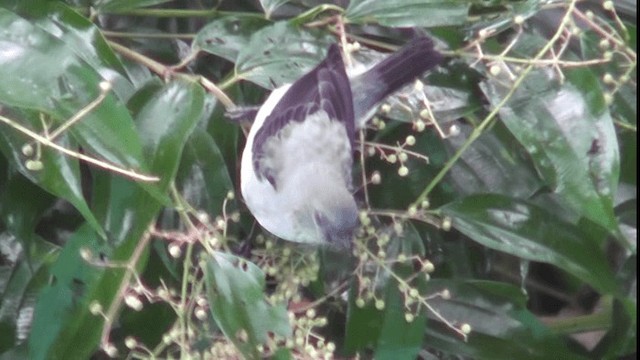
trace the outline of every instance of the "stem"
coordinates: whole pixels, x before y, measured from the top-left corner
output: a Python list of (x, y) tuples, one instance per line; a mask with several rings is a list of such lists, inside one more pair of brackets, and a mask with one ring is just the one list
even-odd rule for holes
[(302, 307), (293, 310), (294, 313), (303, 313), (310, 309), (315, 307), (321, 304), (329, 298), (335, 296), (341, 292), (349, 285), (349, 281), (345, 281), (332, 290), (328, 293), (322, 297), (310, 303), (309, 303)]
[[(116, 51), (125, 57), (142, 64), (149, 68), (150, 70), (163, 78), (170, 74), (177, 78), (184, 79), (190, 81), (197, 81), (206, 89), (211, 93), (227, 108), (236, 107), (233, 102), (221, 89), (212, 82), (203, 76), (195, 76), (173, 71), (177, 68), (173, 66), (167, 66), (128, 48), (112, 41), (108, 41), (109, 45)], [(192, 59), (196, 57), (196, 53), (193, 53), (187, 58)], [(181, 67), (186, 65), (184, 61), (177, 65), (177, 66)]]
[(80, 120), (91, 111), (97, 107), (106, 97), (108, 94), (108, 90), (101, 90), (99, 96), (79, 111), (67, 121), (54, 131), (48, 135), (49, 140), (54, 141), (56, 137), (57, 137), (65, 131), (70, 127)]
[[(192, 266), (193, 242), (189, 242), (186, 247), (186, 251), (183, 263), (183, 271), (181, 285), (181, 291), (179, 311), (176, 311), (179, 320), (180, 332), (180, 346), (182, 358), (186, 358), (189, 353), (187, 336), (189, 324), (188, 299), (190, 297), (189, 288), (189, 277)], [(184, 213), (184, 207), (179, 193), (174, 184), (171, 187), (171, 192), (175, 202), (177, 203), (180, 215), (183, 219), (188, 217)], [(191, 225), (190, 227), (195, 227), (189, 222), (185, 222)]]
[(115, 38), (138, 38), (161, 39), (176, 39), (191, 40), (195, 38), (196, 34), (176, 34), (154, 33), (132, 32), (122, 32), (102, 30), (102, 34), (106, 37)]
[(205, 77), (201, 76), (199, 78), (201, 85), (214, 95), (227, 109), (232, 108), (236, 106), (233, 102), (222, 90), (222, 86), (217, 86), (212, 82)]
[(618, 119), (619, 120), (614, 119), (614, 124), (623, 129), (635, 132), (637, 132), (637, 126), (634, 125)]
[(368, 190), (368, 183), (365, 165), (365, 150), (364, 146), (365, 142), (364, 135), (364, 130), (359, 130), (359, 141), (358, 141), (360, 156), (360, 163), (362, 175), (362, 183), (365, 200), (365, 202), (367, 209), (370, 209), (370, 206)]
[(609, 329), (612, 324), (612, 318), (611, 310), (610, 309), (587, 315), (577, 316), (569, 318), (543, 318), (542, 320), (555, 334), (563, 335), (581, 333), (590, 331), (605, 330)]
[(109, 341), (109, 336), (113, 322), (115, 319), (116, 314), (120, 309), (124, 298), (124, 294), (129, 286), (132, 277), (135, 272), (135, 267), (151, 237), (149, 232), (147, 230), (138, 243), (127, 263), (126, 270), (114, 299), (110, 305), (108, 310), (105, 315), (105, 324), (104, 322), (101, 338), (101, 344), (107, 344)]
[(151, 182), (155, 182), (160, 180), (158, 176), (140, 174), (134, 170), (127, 170), (107, 162), (99, 160), (77, 152), (68, 149), (53, 142), (47, 138), (42, 136), (3, 116), (0, 116), (0, 120), (10, 126), (35, 140), (39, 143), (45, 146), (50, 147), (64, 154), (87, 162), (96, 166), (131, 178), (135, 180)]
[(100, 12), (106, 14), (113, 14), (133, 16), (143, 16), (163, 18), (167, 17), (178, 18), (201, 17), (207, 17), (222, 16), (224, 12), (221, 12), (216, 9), (199, 10), (191, 9), (170, 9), (148, 8), (144, 8), (140, 9), (128, 9), (108, 11), (108, 10)]
[(110, 46), (117, 52), (126, 58), (142, 64), (149, 68), (150, 70), (159, 75), (164, 77), (168, 71), (168, 67), (163, 64), (130, 49), (116, 42), (111, 41), (107, 41)]

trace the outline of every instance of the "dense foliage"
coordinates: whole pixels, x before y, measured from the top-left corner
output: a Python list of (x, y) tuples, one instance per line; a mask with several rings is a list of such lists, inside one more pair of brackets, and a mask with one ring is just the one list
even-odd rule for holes
[[(331, 3), (312, 0), (65, 0), (0, 0), (0, 359), (79, 359), (105, 355), (121, 358), (322, 358), (326, 357), (528, 359), (615, 358), (636, 353), (636, 193), (636, 4), (628, 1), (526, 0), (338, 0)], [(228, 121), (224, 113), (237, 105), (259, 105), (273, 88), (295, 79), (323, 59), (329, 43), (341, 42), (351, 62), (371, 63), (420, 32), (432, 36), (447, 59), (441, 66), (388, 100), (358, 137), (354, 171), (362, 225), (351, 254), (281, 241), (261, 230), (239, 197), (239, 161), (248, 125)]]

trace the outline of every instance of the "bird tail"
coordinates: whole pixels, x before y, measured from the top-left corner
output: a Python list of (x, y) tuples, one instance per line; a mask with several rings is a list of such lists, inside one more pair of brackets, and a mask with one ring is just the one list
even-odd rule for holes
[(442, 61), (443, 57), (434, 47), (433, 41), (429, 37), (421, 36), (414, 39), (398, 51), (394, 53), (364, 73), (352, 79), (352, 92), (354, 99), (355, 121), (362, 122), (366, 121), (365, 117), (377, 105), (388, 96), (424, 73), (438, 65)]

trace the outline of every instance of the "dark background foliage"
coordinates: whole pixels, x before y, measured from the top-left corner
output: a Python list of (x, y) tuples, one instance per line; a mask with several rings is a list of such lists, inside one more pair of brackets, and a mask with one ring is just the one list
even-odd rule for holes
[[(117, 0), (20, 1), (0, 0), (0, 358), (73, 359), (109, 356), (123, 358), (321, 358), (325, 357), (529, 359), (619, 358), (636, 353), (637, 124), (636, 1), (442, 0), (360, 0), (325, 2), (311, 0), (209, 1)], [(329, 43), (358, 41), (363, 49), (352, 53), (355, 60), (369, 63), (420, 33), (433, 37), (447, 59), (440, 67), (389, 99), (359, 137), (354, 171), (362, 225), (352, 255), (279, 241), (260, 229), (238, 196), (239, 164), (246, 128), (225, 119), (225, 111), (236, 105), (259, 105), (273, 88), (294, 80), (322, 59)]]

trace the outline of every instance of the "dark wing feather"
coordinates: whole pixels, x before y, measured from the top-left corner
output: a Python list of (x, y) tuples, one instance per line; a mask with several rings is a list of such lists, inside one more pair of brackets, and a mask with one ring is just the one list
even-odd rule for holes
[(322, 110), (326, 112), (330, 119), (344, 123), (352, 148), (355, 134), (355, 126), (353, 104), (351, 88), (339, 48), (335, 43), (329, 47), (327, 57), (311, 71), (296, 81), (287, 91), (274, 108), (254, 137), (253, 149), (253, 166), (258, 178), (265, 178), (276, 188), (277, 174), (265, 166), (261, 160), (265, 156), (264, 148), (267, 141), (275, 138), (282, 129), (291, 122), (302, 122), (310, 115)]
[(352, 79), (352, 91), (354, 95), (354, 105), (355, 117), (358, 121), (380, 102), (388, 96), (409, 83), (427, 71), (435, 67), (443, 60), (443, 56), (434, 48), (434, 43), (430, 38), (422, 36), (414, 39), (398, 51), (392, 54), (366, 72)]

